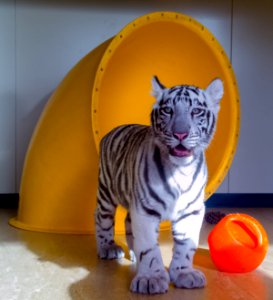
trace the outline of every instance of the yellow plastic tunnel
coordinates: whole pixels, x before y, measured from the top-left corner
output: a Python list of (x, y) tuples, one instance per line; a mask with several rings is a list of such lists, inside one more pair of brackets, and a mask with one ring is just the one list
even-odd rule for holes
[[(100, 45), (83, 58), (65, 77), (50, 99), (35, 129), (26, 157), (21, 181), (19, 210), (17, 217), (9, 221), (12, 225), (23, 229), (47, 232), (72, 233), (94, 233), (94, 211), (96, 204), (96, 196), (98, 165), (98, 147), (101, 137), (115, 126), (128, 123), (149, 124), (149, 116), (154, 100), (150, 93), (152, 76), (156, 74), (167, 87), (179, 84), (192, 84), (204, 88), (213, 78), (220, 77), (224, 82), (225, 93), (221, 105), (216, 135), (206, 154), (209, 168), (209, 179), (206, 191), (206, 199), (214, 193), (223, 180), (230, 167), (236, 148), (239, 130), (239, 95), (235, 77), (230, 63), (223, 49), (212, 34), (204, 26), (188, 16), (172, 12), (156, 12), (138, 18), (126, 26), (114, 37)], [(123, 232), (123, 211), (119, 210), (116, 220), (116, 233)]]

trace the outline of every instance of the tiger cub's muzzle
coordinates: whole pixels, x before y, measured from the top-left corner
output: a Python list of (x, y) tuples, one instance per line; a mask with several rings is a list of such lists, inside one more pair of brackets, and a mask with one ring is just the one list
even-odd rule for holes
[(173, 135), (175, 139), (180, 143), (174, 147), (170, 148), (170, 153), (172, 156), (181, 157), (187, 157), (192, 155), (193, 153), (192, 149), (189, 148), (191, 147), (187, 147), (185, 142), (190, 133), (187, 132), (174, 132)]

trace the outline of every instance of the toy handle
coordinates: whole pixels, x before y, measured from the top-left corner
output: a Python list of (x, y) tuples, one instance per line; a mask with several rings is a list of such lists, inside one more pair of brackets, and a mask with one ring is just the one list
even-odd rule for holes
[(264, 237), (267, 235), (264, 235), (264, 230), (255, 220), (255, 219), (247, 215), (243, 214), (236, 214), (230, 218), (228, 224), (227, 223), (230, 233), (236, 242), (244, 245), (251, 248), (259, 248), (263, 247), (264, 243)]

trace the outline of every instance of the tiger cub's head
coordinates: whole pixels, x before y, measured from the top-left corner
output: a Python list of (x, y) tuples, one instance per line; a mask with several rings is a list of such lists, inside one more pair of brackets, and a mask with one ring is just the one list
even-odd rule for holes
[(219, 109), (219, 103), (223, 95), (223, 84), (220, 79), (216, 79), (211, 82), (205, 90), (194, 86), (182, 85), (167, 88), (159, 81), (157, 77), (153, 77), (152, 82), (152, 93), (156, 100), (151, 115), (152, 128), (156, 136), (162, 144), (166, 146), (171, 156), (181, 158), (191, 156), (205, 150), (212, 138), (216, 128), (216, 122)]

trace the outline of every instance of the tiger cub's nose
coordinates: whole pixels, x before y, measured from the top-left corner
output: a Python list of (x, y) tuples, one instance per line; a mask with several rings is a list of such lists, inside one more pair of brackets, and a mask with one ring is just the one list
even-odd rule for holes
[(187, 138), (188, 134), (188, 132), (179, 133), (175, 132), (177, 133), (173, 133), (174, 137), (178, 139), (180, 141), (182, 141)]

